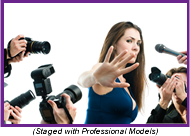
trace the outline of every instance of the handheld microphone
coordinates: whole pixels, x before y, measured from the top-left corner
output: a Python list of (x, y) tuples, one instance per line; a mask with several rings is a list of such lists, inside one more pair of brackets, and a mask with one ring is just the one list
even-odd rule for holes
[(186, 55), (179, 52), (174, 51), (168, 48), (162, 44), (157, 44), (155, 47), (156, 51), (158, 51), (160, 53), (165, 53), (176, 56), (181, 55), (182, 57), (186, 56)]

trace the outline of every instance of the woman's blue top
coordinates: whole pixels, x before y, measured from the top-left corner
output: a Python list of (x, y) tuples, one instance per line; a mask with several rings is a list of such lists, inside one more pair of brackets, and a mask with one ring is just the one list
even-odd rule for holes
[[(99, 95), (94, 92), (92, 87), (90, 87), (89, 90), (88, 98), (89, 98), (87, 113), (85, 124), (129, 124), (134, 121), (138, 113), (138, 108), (137, 103), (135, 108), (133, 111), (133, 103), (131, 98), (127, 92), (124, 88), (112, 88), (114, 89), (110, 92), (104, 95)], [(131, 90), (129, 86), (128, 90), (129, 88), (130, 93), (134, 100), (135, 100)], [(117, 77), (116, 82), (120, 82), (118, 78)]]

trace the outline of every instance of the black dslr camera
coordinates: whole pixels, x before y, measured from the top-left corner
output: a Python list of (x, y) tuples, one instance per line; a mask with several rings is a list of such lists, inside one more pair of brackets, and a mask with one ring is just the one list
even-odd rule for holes
[[(167, 78), (171, 78), (171, 76), (162, 74), (160, 70), (156, 67), (152, 67), (151, 69), (151, 73), (149, 75), (149, 79), (154, 82), (160, 87), (164, 84), (167, 79)], [(187, 93), (187, 88), (185, 84), (184, 82), (185, 90)], [(175, 88), (173, 92), (177, 92), (175, 90)], [(179, 79), (177, 76), (175, 77)]]
[(35, 90), (37, 96), (42, 96), (42, 100), (43, 99), (39, 106), (39, 109), (42, 117), (44, 121), (49, 122), (54, 122), (55, 120), (53, 113), (53, 110), (51, 106), (47, 101), (50, 100), (54, 101), (57, 104), (58, 108), (64, 108), (69, 119), (70, 119), (70, 123), (72, 123), (72, 119), (70, 115), (65, 106), (66, 104), (65, 98), (60, 96), (62, 95), (61, 94), (65, 93), (69, 95), (72, 102), (75, 103), (81, 99), (82, 97), (82, 93), (80, 89), (76, 86), (75, 85), (71, 85), (67, 88), (61, 93), (56, 96), (47, 96), (48, 93), (49, 95), (52, 91), (50, 80), (48, 77), (54, 73), (55, 71), (52, 65), (50, 64), (48, 65), (44, 65), (39, 67), (36, 70), (32, 71), (31, 76), (33, 80), (34, 78), (34, 82), (33, 82)]
[(44, 54), (48, 54), (50, 51), (51, 47), (49, 42), (45, 41), (41, 42), (37, 41), (33, 41), (31, 38), (27, 37), (23, 38), (21, 38), (18, 40), (25, 39), (27, 41), (27, 45), (25, 53), (26, 51), (26, 53), (29, 52), (33, 54), (43, 53)]
[[(32, 54), (36, 54), (40, 53), (47, 54), (50, 52), (51, 48), (50, 43), (46, 41), (41, 42), (37, 41), (33, 41), (31, 38), (27, 37), (23, 38), (18, 39), (20, 40), (25, 39), (27, 41), (27, 45), (25, 53), (25, 55), (28, 51), (29, 52)], [(13, 58), (15, 56), (11, 56), (10, 51), (10, 44), (12, 40), (10, 40), (7, 46), (9, 56)], [(16, 55), (17, 57), (21, 52)]]
[[(151, 72), (153, 73), (149, 74), (149, 79), (154, 82), (160, 87), (164, 84), (167, 79), (168, 78), (172, 78), (170, 76), (162, 74), (160, 70), (156, 67), (152, 67), (151, 70)], [(174, 91), (172, 92), (175, 92), (175, 88)], [(176, 78), (178, 78), (177, 76)]]
[[(35, 96), (31, 90), (30, 90), (26, 92), (17, 97), (10, 101), (6, 100), (5, 102), (4, 100), (4, 103), (7, 102), (12, 106), (14, 107), (17, 106), (21, 108), (22, 108), (29, 104), (31, 101), (35, 99)], [(13, 119), (13, 117), (11, 116), (8, 118)]]
[(169, 76), (167, 76), (161, 73), (161, 71), (156, 67), (152, 67), (151, 69), (151, 73), (149, 75), (149, 79), (154, 82), (160, 87), (164, 84), (167, 79), (168, 78), (172, 78)]

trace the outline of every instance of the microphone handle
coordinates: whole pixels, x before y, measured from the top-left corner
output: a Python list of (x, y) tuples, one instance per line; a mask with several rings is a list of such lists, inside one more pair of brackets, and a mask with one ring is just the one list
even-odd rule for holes
[(179, 52), (177, 52), (167, 48), (165, 48), (163, 52), (168, 54), (176, 56), (181, 55), (182, 57), (186, 56), (186, 55)]

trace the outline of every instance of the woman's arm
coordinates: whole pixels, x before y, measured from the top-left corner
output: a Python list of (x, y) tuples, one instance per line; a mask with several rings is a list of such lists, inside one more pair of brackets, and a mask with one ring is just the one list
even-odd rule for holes
[(93, 74), (94, 72), (102, 63), (97, 63), (99, 64), (94, 65), (92, 69), (90, 71), (86, 71), (80, 75), (80, 76), (78, 80), (78, 84), (83, 87), (86, 88), (90, 87), (96, 84), (97, 84), (97, 82)]

